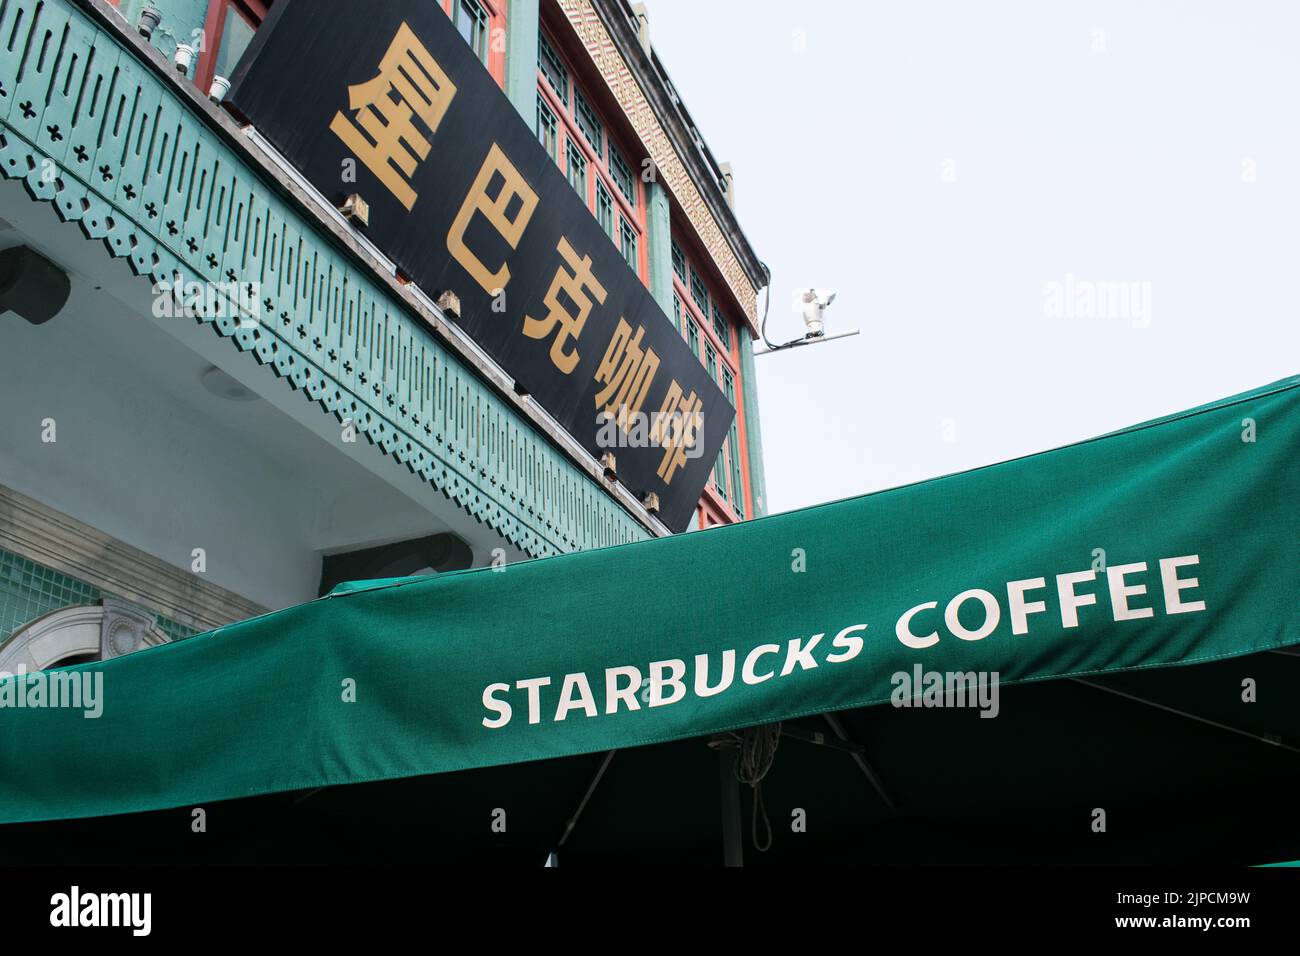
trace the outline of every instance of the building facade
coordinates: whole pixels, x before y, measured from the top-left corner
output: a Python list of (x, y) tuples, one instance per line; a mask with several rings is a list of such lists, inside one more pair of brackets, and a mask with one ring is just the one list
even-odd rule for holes
[[(0, 350), (7, 414), (0, 426), (0, 670), (32, 669), (126, 653), (316, 597), (341, 581), (492, 566), (668, 534), (652, 506), (573, 438), (457, 325), (454, 315), (389, 263), (353, 218), (318, 191), (254, 129), (217, 105), (224, 85), (275, 5), (271, 0), (10, 0), (0, 8)], [(619, 0), (426, 0), (442, 9), (736, 412), (690, 524), (697, 529), (762, 515), (764, 491), (753, 351), (757, 301), (767, 273), (738, 225), (730, 167), (714, 160), (650, 42), (647, 12)]]

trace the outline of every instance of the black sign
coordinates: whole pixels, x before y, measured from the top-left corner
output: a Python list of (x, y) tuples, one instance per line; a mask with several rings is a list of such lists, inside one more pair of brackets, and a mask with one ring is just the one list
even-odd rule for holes
[(735, 412), (557, 166), (439, 6), (429, 0), (278, 0), (237, 67), (228, 101), (328, 198), (338, 203), (356, 193), (370, 206), (367, 236), (431, 298), (452, 291), (460, 300), (460, 325), (595, 457), (614, 451), (619, 479), (636, 493), (658, 495), (661, 520), (674, 531), (685, 530)]

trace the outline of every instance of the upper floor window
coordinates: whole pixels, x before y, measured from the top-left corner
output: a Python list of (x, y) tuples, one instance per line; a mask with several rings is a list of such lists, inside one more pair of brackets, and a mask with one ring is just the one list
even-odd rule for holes
[(624, 217), (620, 222), (620, 250), (624, 258), (635, 271), (639, 271), (638, 266), (638, 239), (636, 230)]
[(489, 14), (477, 0), (452, 0), (455, 4), (455, 22), (458, 30), (482, 62), (488, 63)]
[(645, 231), (644, 204), (636, 201), (638, 186), (631, 170), (616, 147), (616, 130), (605, 125), (583, 83), (584, 75), (577, 66), (562, 56), (560, 46), (544, 31), (539, 31), (537, 91), (538, 97), (538, 138), (552, 155), (561, 156), (560, 164), (569, 181), (638, 277), (644, 282), (641, 248)]
[(615, 184), (624, 197), (634, 209), (636, 205), (636, 196), (634, 179), (630, 168), (623, 159), (620, 153), (611, 146), (610, 150), (609, 161), (610, 174)]
[(681, 249), (675, 240), (670, 240), (671, 248), (672, 268), (677, 277), (681, 282), (686, 283), (687, 279), (685, 257)]
[(204, 48), (200, 53), (200, 61), (195, 74), (195, 82), (204, 92), (209, 88), (214, 76), (230, 78), (240, 58), (249, 45), (256, 30), (266, 16), (271, 5), (271, 0), (210, 0), (203, 28)]
[(539, 141), (552, 159), (558, 161), (558, 123), (555, 115), (546, 104), (539, 92), (537, 102), (537, 134)]
[(587, 160), (571, 138), (567, 143), (566, 155), (567, 159), (567, 174), (570, 183), (582, 198), (583, 202), (587, 203)]
[(706, 318), (710, 312), (709, 298), (706, 284), (696, 269), (692, 266), (690, 270), (690, 291), (692, 299), (699, 306)]
[(539, 68), (546, 77), (548, 82), (566, 108), (569, 102), (569, 80), (568, 73), (563, 63), (554, 49), (546, 39), (544, 35), (539, 33), (539, 40), (538, 47), (539, 51), (538, 62)]
[(577, 125), (584, 137), (592, 147), (598, 159), (604, 159), (603, 129), (594, 109), (580, 91), (575, 88), (574, 93), (574, 112)]
[(729, 351), (731, 347), (731, 336), (730, 327), (716, 300), (712, 302), (712, 321), (714, 330), (726, 349)]
[(601, 180), (597, 178), (596, 187), (596, 217), (603, 231), (612, 239), (614, 238), (613, 221), (614, 200)]

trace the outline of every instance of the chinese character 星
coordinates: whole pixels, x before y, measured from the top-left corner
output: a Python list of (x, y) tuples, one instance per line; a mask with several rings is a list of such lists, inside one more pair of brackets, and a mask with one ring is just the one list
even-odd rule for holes
[(427, 127), (430, 137), (436, 132), (456, 92), (455, 86), (407, 24), (403, 22), (382, 60), (377, 77), (349, 88), (349, 110), (356, 113), (355, 122), (337, 111), (329, 127), (364, 163), (409, 211), (418, 197), (409, 182), (419, 161), (427, 157), (431, 147), (427, 138), (419, 132), (412, 121), (415, 116)]
[(618, 426), (627, 432), (630, 420), (639, 414), (661, 360), (652, 349), (641, 349), (644, 327), (638, 327), (634, 337), (629, 323), (621, 317), (595, 375), (595, 380), (606, 387), (595, 396), (595, 405), (616, 418)]
[[(526, 315), (523, 324), (524, 334), (535, 339), (542, 339), (556, 333), (549, 354), (556, 367), (565, 374), (570, 374), (576, 366), (580, 358), (576, 348), (566, 352), (566, 345), (580, 336), (593, 306), (590, 296), (594, 296), (597, 303), (604, 303), (607, 292), (595, 278), (591, 269), (592, 262), (590, 256), (580, 257), (565, 238), (561, 237), (557, 247), (565, 263), (560, 266), (544, 299), (548, 312), (544, 319), (535, 319)], [(572, 311), (559, 299), (562, 292), (576, 310)]]

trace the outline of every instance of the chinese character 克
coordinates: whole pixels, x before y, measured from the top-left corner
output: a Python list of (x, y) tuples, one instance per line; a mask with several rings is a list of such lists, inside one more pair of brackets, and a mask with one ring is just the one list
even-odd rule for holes
[[(604, 303), (608, 293), (592, 274), (590, 256), (579, 257), (566, 238), (560, 238), (557, 248), (564, 262), (558, 269), (544, 300), (548, 311), (545, 318), (537, 319), (524, 315), (523, 332), (532, 339), (543, 339), (555, 333), (549, 354), (554, 365), (565, 374), (570, 374), (579, 362), (580, 356), (576, 348), (576, 340), (581, 334), (593, 306), (591, 295), (599, 303)], [(571, 340), (575, 343), (572, 349), (565, 351)], [(561, 292), (568, 301), (568, 306), (561, 299)]]
[(653, 438), (665, 451), (657, 472), (665, 484), (670, 484), (678, 468), (684, 467), (687, 459), (686, 448), (694, 446), (698, 431), (703, 426), (702, 402), (694, 390), (686, 397), (678, 382), (673, 380), (655, 422)]
[(639, 415), (661, 360), (652, 348), (642, 349), (641, 344), (645, 329), (639, 325), (634, 336), (631, 325), (621, 317), (595, 375), (596, 381), (605, 386), (595, 397), (596, 406), (615, 418), (619, 427), (627, 432), (631, 420)]
[(419, 162), (427, 157), (432, 146), (429, 141), (416, 127), (412, 119), (418, 118), (432, 136), (437, 130), (456, 92), (456, 87), (407, 24), (403, 21), (380, 64), (378, 75), (369, 81), (349, 87), (349, 111), (356, 113), (355, 122), (337, 111), (329, 127), (409, 211), (419, 197), (409, 183)]

